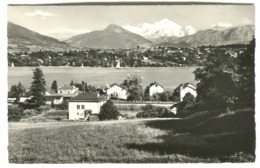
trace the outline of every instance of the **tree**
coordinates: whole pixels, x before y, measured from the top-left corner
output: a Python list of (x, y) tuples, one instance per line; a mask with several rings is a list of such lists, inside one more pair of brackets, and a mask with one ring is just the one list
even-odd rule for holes
[(8, 93), (8, 97), (12, 98), (16, 98), (18, 100), (20, 96), (22, 96), (26, 93), (26, 89), (24, 87), (21, 83), (20, 81), (18, 84), (19, 85), (12, 85), (10, 91)]
[(243, 54), (238, 55), (238, 74), (237, 85), (238, 89), (236, 93), (238, 93), (238, 100), (237, 102), (238, 106), (243, 107), (249, 107), (254, 108), (255, 106), (255, 66), (254, 62), (255, 58), (255, 39), (254, 37)]
[(31, 84), (31, 88), (30, 88), (32, 96), (33, 96), (32, 101), (37, 104), (42, 104), (43, 102), (42, 95), (45, 94), (46, 90), (46, 83), (44, 77), (44, 75), (41, 69), (39, 68), (37, 68), (33, 70), (33, 80)]
[(143, 77), (138, 73), (133, 73), (135, 74), (128, 75), (126, 79), (125, 79), (121, 85), (123, 88), (127, 90), (128, 94), (127, 100), (132, 101), (141, 101), (142, 99), (143, 93), (143, 89), (141, 83), (143, 79)]
[(55, 79), (52, 84), (51, 89), (55, 90), (55, 93), (59, 93), (58, 92), (57, 88), (58, 90), (57, 81)]
[(225, 55), (225, 51), (217, 51), (217, 53), (208, 57), (208, 61), (203, 68), (199, 68), (194, 71), (195, 75), (195, 79), (200, 82), (197, 85), (197, 91), (198, 95), (197, 99), (205, 105), (205, 106), (201, 108), (209, 109), (214, 110), (220, 109), (219, 110), (229, 109), (227, 108), (233, 107), (235, 98), (235, 85), (234, 81), (236, 74), (235, 72), (237, 67), (237, 61), (235, 58)]
[(118, 108), (114, 105), (112, 100), (107, 100), (107, 101), (101, 108), (101, 110), (99, 114), (99, 119), (102, 120), (108, 120), (117, 119), (117, 115), (118, 117), (120, 113), (119, 114)]
[(70, 85), (71, 86), (75, 85), (73, 80), (71, 80)]

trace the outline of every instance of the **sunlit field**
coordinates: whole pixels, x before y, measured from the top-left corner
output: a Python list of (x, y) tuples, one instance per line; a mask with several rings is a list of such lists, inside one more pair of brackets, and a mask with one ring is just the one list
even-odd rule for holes
[(254, 112), (250, 110), (243, 110), (237, 112), (223, 115), (199, 113), (190, 118), (184, 119), (158, 119), (146, 120), (140, 119), (113, 121), (79, 122), (58, 121), (56, 122), (29, 122), (9, 123), (9, 162), (12, 163), (177, 163), (204, 162), (253, 162), (255, 158), (254, 152), (255, 146), (255, 135)]

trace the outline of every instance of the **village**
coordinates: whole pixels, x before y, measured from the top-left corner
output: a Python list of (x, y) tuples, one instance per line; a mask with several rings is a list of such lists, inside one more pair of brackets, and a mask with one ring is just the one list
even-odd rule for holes
[[(103, 87), (98, 87), (88, 91), (87, 83), (82, 83), (81, 87), (76, 87), (72, 81), (70, 85), (66, 85), (51, 89), (47, 89), (41, 96), (43, 106), (56, 107), (66, 103), (66, 109), (68, 112), (68, 120), (88, 120), (89, 115), (96, 115), (100, 113), (101, 107), (105, 104), (107, 100), (111, 99), (116, 106), (133, 105), (144, 106), (149, 104), (155, 106), (159, 106), (166, 107), (169, 111), (175, 115), (177, 114), (177, 107), (175, 104), (182, 102), (187, 92), (195, 98), (197, 95), (196, 88), (193, 84), (189, 83), (180, 84), (177, 88), (171, 91), (172, 92), (166, 90), (157, 82), (151, 82), (145, 89), (143, 95), (141, 99), (129, 99), (129, 95), (128, 89), (117, 83), (109, 84)], [(14, 104), (28, 104), (33, 97), (32, 95), (28, 96), (24, 93), (20, 94), (20, 95), (16, 97), (8, 97), (8, 102), (11, 107), (13, 103)], [(124, 115), (119, 115), (116, 119), (125, 119)], [(76, 83), (77, 86), (80, 86), (80, 85)]]

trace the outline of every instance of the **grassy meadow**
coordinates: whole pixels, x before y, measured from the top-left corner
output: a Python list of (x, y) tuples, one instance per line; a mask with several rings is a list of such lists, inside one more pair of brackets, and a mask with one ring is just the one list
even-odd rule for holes
[[(56, 80), (59, 86), (68, 85), (71, 81), (78, 82), (85, 81), (89, 84), (93, 85), (97, 87), (99, 86), (101, 87), (107, 84), (111, 84), (116, 83), (120, 84), (126, 78), (128, 74), (139, 72), (144, 78), (142, 83), (144, 87), (148, 86), (151, 82), (156, 81), (160, 83), (166, 89), (172, 90), (176, 88), (179, 84), (189, 82), (194, 83), (194, 76), (193, 71), (197, 68), (195, 67), (146, 67), (122, 69), (109, 68), (95, 67), (86, 67), (82, 68), (78, 67), (41, 67), (43, 71), (45, 77), (46, 83), (47, 88), (50, 88), (53, 81)], [(19, 81), (27, 88), (29, 88), (31, 84), (33, 74), (32, 69), (35, 69), (35, 67), (8, 67), (8, 84), (9, 90), (12, 85), (18, 84)]]
[(255, 158), (255, 129), (254, 112), (251, 110), (242, 110), (231, 113), (221, 114), (212, 112), (208, 113), (202, 112), (185, 119), (138, 119), (114, 121), (84, 122), (77, 121), (71, 122), (62, 121), (50, 122), (28, 122), (9, 123), (9, 162), (12, 163), (179, 163), (202, 162), (253, 162)]

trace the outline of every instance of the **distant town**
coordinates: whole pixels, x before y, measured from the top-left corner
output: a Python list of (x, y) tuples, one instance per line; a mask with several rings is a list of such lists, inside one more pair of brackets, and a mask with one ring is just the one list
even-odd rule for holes
[(208, 57), (213, 56), (217, 54), (224, 54), (228, 56), (235, 57), (239, 54), (243, 53), (246, 48), (246, 45), (240, 44), (233, 44), (235, 45), (215, 46), (205, 46), (184, 48), (170, 47), (165, 47), (161, 46), (157, 47), (142, 47), (138, 46), (130, 49), (99, 49), (73, 50), (57, 52), (51, 51), (25, 52), (8, 53), (8, 66), (53, 66), (90, 67), (113, 67), (118, 68), (125, 67), (123, 68), (134, 67), (170, 67), (193, 66), (203, 66), (207, 61)]

